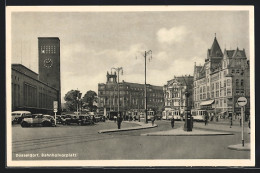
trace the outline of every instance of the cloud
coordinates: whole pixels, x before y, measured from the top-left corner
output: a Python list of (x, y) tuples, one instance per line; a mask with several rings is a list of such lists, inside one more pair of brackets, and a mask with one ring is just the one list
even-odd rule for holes
[(173, 27), (169, 29), (163, 28), (160, 29), (157, 33), (157, 38), (159, 42), (163, 43), (172, 44), (182, 42), (184, 40), (185, 40), (186, 35), (189, 33), (187, 29), (185, 28), (187, 27), (181, 26), (176, 26), (178, 27)]

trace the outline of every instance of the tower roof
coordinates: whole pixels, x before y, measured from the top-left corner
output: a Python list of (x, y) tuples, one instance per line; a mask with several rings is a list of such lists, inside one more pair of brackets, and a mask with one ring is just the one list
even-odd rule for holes
[(208, 50), (208, 53), (210, 57), (222, 57), (223, 55), (223, 54), (220, 47), (218, 42), (216, 38), (215, 36), (211, 49)]

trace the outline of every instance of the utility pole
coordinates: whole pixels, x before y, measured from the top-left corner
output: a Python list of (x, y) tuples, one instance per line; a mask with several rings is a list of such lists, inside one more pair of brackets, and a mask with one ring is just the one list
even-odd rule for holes
[(118, 75), (118, 116), (120, 116), (120, 95), (119, 82), (119, 72), (121, 71), (122, 76), (123, 74), (123, 68), (121, 67), (115, 68), (113, 67), (112, 69), (116, 70), (116, 71)]
[(146, 50), (144, 55), (145, 61), (145, 123), (148, 123), (147, 116), (147, 93), (146, 78), (146, 61), (147, 55), (151, 54), (151, 58), (150, 57), (149, 60), (150, 62), (150, 58), (151, 60), (152, 58), (152, 51), (150, 50), (148, 51), (146, 53)]
[(146, 59), (148, 55), (151, 55), (148, 60), (150, 61), (152, 58), (152, 52), (150, 49), (149, 51), (145, 51), (144, 55), (143, 55), (145, 59), (145, 87), (144, 85), (145, 88), (144, 89), (145, 93), (144, 91), (145, 96), (143, 97), (145, 97), (144, 101), (145, 113), (145, 123), (148, 123), (147, 116), (147, 93), (146, 78)]
[(182, 77), (184, 81), (186, 86), (185, 93), (185, 100), (186, 98), (185, 103), (186, 101), (185, 105), (186, 103), (185, 117), (185, 125), (184, 130), (187, 131), (187, 127), (188, 117), (188, 110), (189, 112), (188, 103), (188, 99), (190, 95), (190, 93), (188, 91), (188, 85), (184, 77), (182, 75)]

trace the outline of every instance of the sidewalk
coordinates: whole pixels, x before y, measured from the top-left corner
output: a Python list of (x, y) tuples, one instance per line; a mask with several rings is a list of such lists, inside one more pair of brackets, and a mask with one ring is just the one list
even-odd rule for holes
[(202, 130), (194, 129), (191, 131), (185, 131), (184, 132), (183, 127), (175, 129), (166, 131), (162, 131), (150, 133), (141, 134), (141, 136), (206, 136), (223, 135), (234, 135), (231, 133), (227, 132), (211, 131)]
[(250, 143), (245, 143), (243, 147), (241, 143), (240, 144), (232, 145), (228, 146), (228, 148), (232, 150), (245, 151), (250, 151)]
[(159, 125), (155, 124), (154, 125), (153, 127), (151, 123), (149, 123), (147, 124), (143, 122), (129, 121), (124, 121), (124, 123), (134, 123), (140, 126), (132, 127), (117, 129), (109, 129), (101, 130), (97, 133), (106, 133), (115, 132), (124, 131), (137, 130), (150, 128), (154, 128), (158, 126)]
[[(194, 122), (193, 127), (193, 128), (198, 129), (203, 129), (219, 131), (236, 132), (240, 132), (242, 131), (242, 127), (235, 125), (237, 126), (231, 126), (231, 129), (229, 124), (225, 124), (211, 123), (209, 122), (205, 127), (205, 124), (203, 123)], [(250, 129), (245, 124), (244, 129), (245, 134), (250, 132)]]

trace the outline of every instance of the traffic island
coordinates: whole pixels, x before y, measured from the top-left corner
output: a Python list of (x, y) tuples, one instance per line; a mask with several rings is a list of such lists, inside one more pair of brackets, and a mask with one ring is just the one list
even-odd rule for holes
[(250, 151), (250, 143), (245, 143), (243, 147), (241, 143), (240, 144), (232, 145), (228, 146), (228, 149), (240, 151)]
[(183, 128), (177, 128), (179, 129), (175, 129), (166, 131), (155, 132), (151, 133), (141, 134), (141, 136), (206, 136), (223, 135), (233, 135), (233, 133), (225, 132), (213, 131), (209, 131), (193, 129), (192, 131), (184, 131)]
[(132, 127), (117, 129), (109, 129), (101, 130), (97, 133), (108, 133), (115, 132), (126, 131), (139, 130), (143, 129), (154, 128), (158, 126), (157, 124), (151, 125), (153, 124), (148, 123), (148, 124), (141, 122), (125, 122), (128, 123), (134, 123), (140, 126)]

